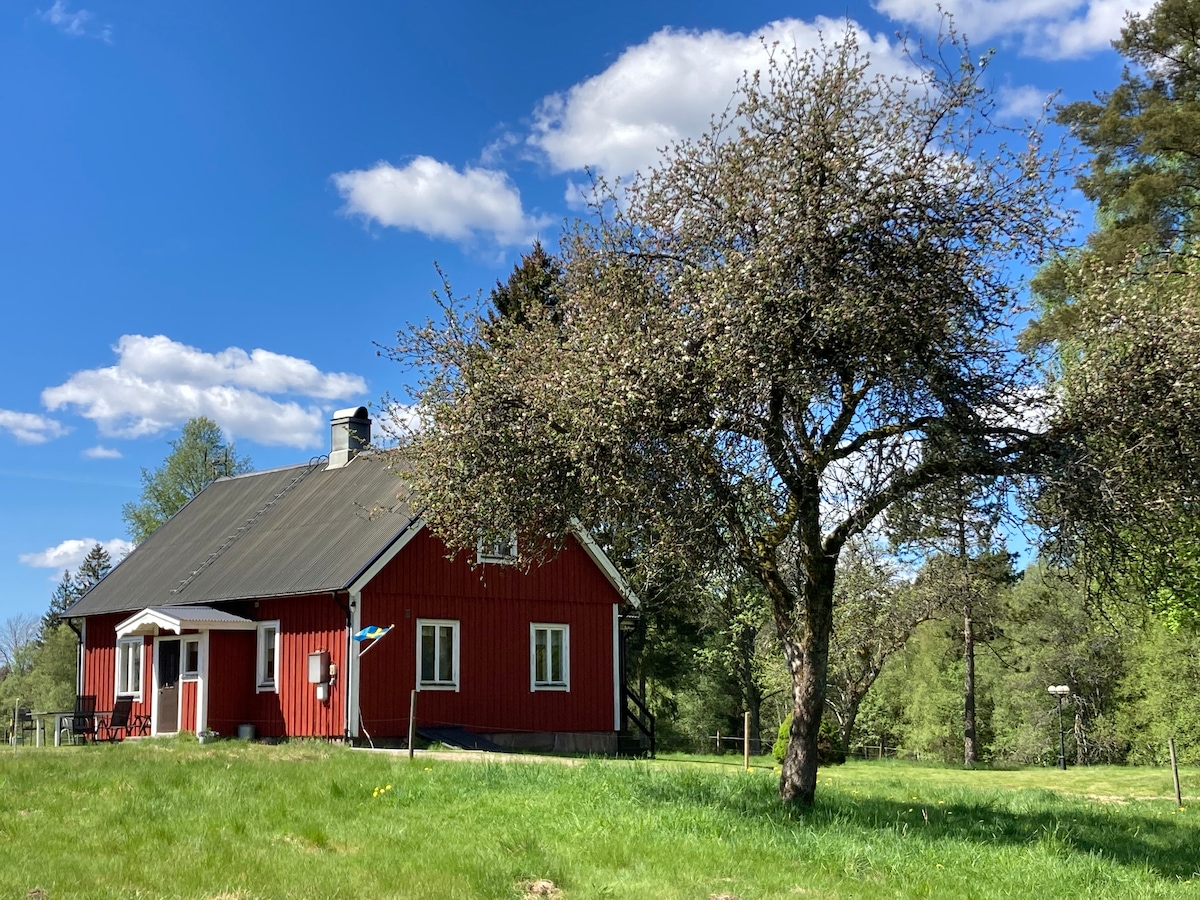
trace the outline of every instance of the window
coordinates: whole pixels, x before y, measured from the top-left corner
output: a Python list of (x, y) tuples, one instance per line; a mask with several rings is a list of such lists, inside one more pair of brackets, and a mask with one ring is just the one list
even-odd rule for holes
[(117, 650), (116, 690), (119, 696), (132, 696), (140, 701), (142, 692), (142, 668), (144, 649), (144, 640), (140, 635), (118, 639)]
[(200, 659), (200, 637), (185, 637), (182, 642), (182, 656), (181, 677), (185, 679), (194, 679), (199, 677)]
[(569, 626), (561, 624), (546, 624), (532, 623), (531, 628), (531, 690), (569, 690)]
[(277, 691), (278, 645), (279, 622), (275, 621), (259, 623), (257, 633), (258, 639), (257, 662), (257, 688), (259, 692), (270, 691)]
[(427, 620), (417, 619), (417, 676), (420, 689), (458, 690), (459, 668), (459, 622), (454, 620)]
[(477, 562), (481, 564), (488, 563), (515, 564), (517, 556), (516, 532), (510, 532), (500, 537), (489, 536), (489, 537), (480, 536), (477, 547)]

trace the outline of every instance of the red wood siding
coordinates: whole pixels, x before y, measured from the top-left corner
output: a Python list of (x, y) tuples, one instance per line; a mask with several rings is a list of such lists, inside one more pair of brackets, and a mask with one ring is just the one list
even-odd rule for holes
[[(209, 636), (207, 695), (207, 726), (223, 735), (235, 735), (240, 724), (253, 724), (260, 736), (342, 736), (344, 729), (343, 675), (345, 671), (346, 622), (344, 609), (328, 595), (261, 600), (256, 606), (238, 611), (259, 621), (280, 620), (276, 683), (279, 692), (256, 692), (257, 635), (252, 631), (212, 631)], [(85, 655), (85, 693), (96, 693), (98, 710), (112, 709), (115, 682), (115, 628), (129, 613), (88, 618)], [(307, 653), (320, 649), (328, 650), (338, 671), (338, 681), (325, 704), (317, 701), (314, 686), (307, 683)], [(197, 693), (195, 682), (181, 682), (180, 729), (195, 730)], [(143, 702), (135, 704), (135, 712), (150, 713), (153, 681), (153, 638), (147, 638), (143, 669)]]
[(197, 690), (198, 682), (191, 680), (180, 682), (179, 730), (195, 732), (196, 728)]
[[(463, 556), (448, 561), (444, 546), (427, 531), (420, 532), (362, 592), (362, 625), (397, 625), (361, 662), (360, 703), (362, 722), (372, 736), (401, 736), (407, 732), (409, 693), (416, 679), (416, 621), (427, 618), (459, 620), (460, 658), (459, 692), (423, 690), (418, 697), (417, 722), (422, 725), (452, 724), (486, 732), (613, 732), (613, 604), (620, 601), (619, 595), (578, 544), (571, 542), (556, 559), (526, 574), (512, 566), (494, 565), (472, 568)], [(570, 625), (570, 691), (530, 691), (530, 624), (535, 622)]]
[(207, 697), (207, 726), (225, 736), (236, 734), (238, 725), (252, 722), (250, 700), (254, 695), (256, 636), (253, 631), (214, 631), (209, 634)]
[[(128, 618), (128, 613), (90, 617), (86, 622), (84, 657), (84, 694), (94, 694), (97, 699), (96, 710), (101, 711), (112, 710), (115, 697), (116, 625)], [(153, 638), (144, 638), (143, 643), (142, 700), (133, 704), (133, 714), (148, 715), (151, 711), (152, 690)]]
[[(347, 628), (345, 611), (329, 594), (312, 596), (262, 600), (254, 610), (254, 618), (259, 621), (280, 620), (280, 628), (276, 681), (279, 693), (255, 692), (253, 661), (248, 685), (250, 696), (250, 719), (244, 720), (255, 724), (261, 736), (342, 736), (345, 725), (343, 675), (345, 668)], [(329, 651), (332, 664), (337, 667), (338, 679), (326, 703), (317, 702), (315, 686), (307, 681), (308, 654), (322, 649)]]
[[(277, 691), (257, 691), (257, 636), (255, 632), (214, 632), (210, 633), (208, 726), (224, 735), (236, 734), (239, 724), (254, 724), (259, 737), (303, 736), (340, 737), (344, 731), (343, 678), (345, 658), (346, 628), (345, 611), (329, 594), (258, 601), (252, 610), (243, 610), (257, 621), (280, 621), (276, 679)], [(317, 701), (315, 687), (307, 682), (307, 654), (322, 649), (329, 650), (332, 663), (337, 666), (338, 680), (325, 703)]]

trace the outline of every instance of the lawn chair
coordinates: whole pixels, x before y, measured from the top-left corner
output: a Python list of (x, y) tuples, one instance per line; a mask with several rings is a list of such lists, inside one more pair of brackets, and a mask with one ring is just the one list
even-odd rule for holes
[(115, 701), (113, 711), (106, 717), (98, 718), (95, 737), (98, 741), (114, 742), (123, 740), (130, 728), (130, 724), (133, 701), (133, 697), (122, 697)]
[(77, 739), (81, 739), (86, 743), (89, 738), (95, 741), (96, 733), (96, 695), (81, 695), (76, 698), (75, 709), (70, 724), (70, 735), (73, 742)]

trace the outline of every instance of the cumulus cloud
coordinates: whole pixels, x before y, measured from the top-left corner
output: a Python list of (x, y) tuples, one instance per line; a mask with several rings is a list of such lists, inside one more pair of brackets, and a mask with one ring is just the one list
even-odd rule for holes
[(136, 546), (131, 542), (120, 538), (102, 541), (90, 538), (68, 539), (55, 546), (39, 552), (19, 554), (19, 563), (36, 568), (47, 568), (56, 570), (76, 569), (92, 548), (99, 543), (109, 554), (114, 563), (119, 561)]
[(1107, 48), (1119, 35), (1126, 13), (1146, 13), (1153, 7), (1155, 0), (945, 0), (937, 5), (924, 0), (875, 0), (875, 9), (890, 18), (928, 30), (935, 30), (941, 23), (941, 9), (953, 15), (955, 26), (970, 40), (976, 43), (994, 38), (1011, 39), (1025, 54), (1048, 59), (1078, 58)]
[[(590, 168), (602, 175), (628, 175), (657, 161), (661, 149), (675, 141), (699, 135), (707, 129), (713, 116), (727, 108), (742, 76), (765, 67), (770, 46), (777, 43), (787, 51), (804, 51), (841, 38), (851, 30), (878, 71), (901, 71), (908, 67), (899, 48), (882, 36), (873, 38), (849, 20), (819, 17), (810, 23), (792, 19), (773, 22), (749, 35), (712, 30), (705, 32), (663, 29), (643, 43), (626, 49), (607, 70), (566, 90), (543, 99), (536, 110), (528, 144), (544, 155), (554, 171), (561, 172)], [(569, 196), (579, 190), (568, 188)]]
[(1031, 85), (1005, 86), (998, 89), (996, 94), (999, 106), (999, 114), (1006, 119), (1035, 120), (1043, 116), (1054, 99), (1054, 95)]
[(17, 412), (0, 408), (0, 429), (9, 432), (19, 443), (40, 444), (65, 435), (69, 429), (57, 421), (38, 414)]
[(101, 445), (97, 445), (86, 449), (81, 453), (85, 458), (92, 459), (117, 459), (122, 458), (122, 454), (119, 450)]
[(466, 167), (460, 172), (452, 166), (427, 156), (418, 156), (400, 168), (382, 160), (371, 168), (333, 174), (332, 180), (345, 202), (344, 213), (362, 216), (381, 225), (419, 232), (429, 236), (463, 242), (485, 237), (502, 246), (529, 244), (548, 220), (527, 214), (523, 208), (519, 192), (506, 173), (494, 169)]
[(118, 358), (116, 365), (77, 372), (62, 384), (42, 391), (42, 401), (49, 410), (72, 408), (95, 423), (104, 436), (132, 438), (155, 434), (201, 415), (209, 417), (232, 436), (246, 436), (261, 444), (301, 447), (320, 445), (325, 424), (325, 413), (319, 405), (269, 396), (276, 393), (320, 400), (358, 399), (366, 390), (365, 380), (354, 374), (321, 372), (309, 361), (260, 349), (247, 351), (234, 347), (212, 354), (162, 336), (123, 335), (115, 348)]
[(56, 0), (50, 8), (38, 13), (41, 19), (57, 28), (61, 32), (73, 37), (90, 37), (102, 40), (106, 43), (112, 43), (112, 28), (108, 25), (93, 25), (94, 15), (86, 9), (80, 9), (72, 12), (68, 8), (65, 0)]

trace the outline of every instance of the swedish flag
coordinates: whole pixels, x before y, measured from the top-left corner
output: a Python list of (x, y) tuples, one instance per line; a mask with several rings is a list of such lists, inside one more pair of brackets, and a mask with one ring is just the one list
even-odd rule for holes
[(360, 641), (378, 639), (387, 633), (394, 626), (383, 627), (371, 625), (363, 628), (353, 636), (355, 640)]

